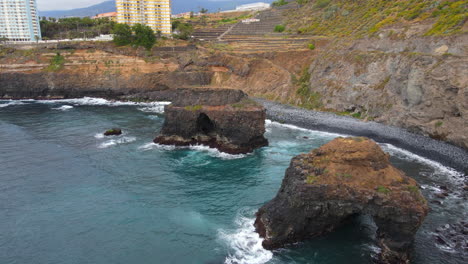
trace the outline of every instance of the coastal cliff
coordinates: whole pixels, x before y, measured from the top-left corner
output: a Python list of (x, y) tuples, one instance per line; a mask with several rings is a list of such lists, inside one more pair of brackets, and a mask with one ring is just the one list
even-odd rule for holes
[[(468, 66), (466, 18), (466, 4), (461, 1), (446, 1), (442, 3), (427, 0), (419, 6), (416, 2), (398, 1), (365, 1), (361, 4), (351, 1), (332, 1), (321, 6), (312, 2), (286, 10), (282, 13), (288, 34), (269, 38), (249, 36), (222, 43), (198, 42), (191, 43), (183, 42), (168, 43), (166, 47), (156, 47), (149, 51), (115, 46), (110, 43), (85, 43), (52, 45), (20, 49), (5, 48), (0, 49), (0, 98), (26, 98), (95, 96), (152, 100), (168, 100), (173, 89), (184, 87), (202, 87), (239, 89), (252, 96), (320, 111), (326, 111), (404, 128), (413, 132), (468, 149), (468, 91)], [(58, 66), (53, 63), (59, 52), (64, 59)], [(293, 49), (284, 44), (286, 40), (296, 44)], [(308, 41), (298, 45), (298, 36)]]
[(352, 217), (362, 214), (372, 216), (377, 227), (377, 240), (382, 250), (379, 257), (381, 263), (408, 263), (411, 244), (417, 231), (428, 212), (427, 202), (421, 193), (415, 180), (405, 175), (390, 164), (388, 154), (384, 153), (376, 143), (366, 138), (338, 138), (307, 154), (303, 154), (293, 158), (284, 178), (280, 189), (276, 197), (259, 209), (255, 223), (256, 230), (264, 239), (263, 246), (268, 249), (278, 248), (292, 243), (299, 242), (329, 233), (345, 223)]

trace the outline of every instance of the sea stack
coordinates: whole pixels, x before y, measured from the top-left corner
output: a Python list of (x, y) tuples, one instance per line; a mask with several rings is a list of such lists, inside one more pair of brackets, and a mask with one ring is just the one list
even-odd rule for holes
[(159, 136), (154, 141), (155, 143), (169, 145), (186, 146), (199, 144), (209, 146), (230, 154), (242, 154), (252, 152), (254, 149), (269, 145), (267, 139), (264, 137), (266, 113), (264, 107), (252, 100), (243, 92), (239, 90), (225, 89), (213, 89), (199, 88), (197, 89), (178, 89), (177, 94), (171, 104), (165, 107), (165, 121)]
[(361, 214), (371, 215), (378, 228), (377, 235), (379, 245), (382, 249), (379, 258), (379, 263), (408, 263), (410, 247), (413, 241), (414, 236), (428, 212), (427, 202), (421, 193), (415, 180), (407, 176), (390, 164), (388, 155), (373, 141), (367, 138), (337, 138), (320, 148), (293, 158), (284, 178), (280, 189), (276, 197), (259, 209), (255, 223), (256, 231), (264, 238), (263, 245), (265, 249), (275, 249), (290, 243), (298, 242), (331, 232), (351, 217)]

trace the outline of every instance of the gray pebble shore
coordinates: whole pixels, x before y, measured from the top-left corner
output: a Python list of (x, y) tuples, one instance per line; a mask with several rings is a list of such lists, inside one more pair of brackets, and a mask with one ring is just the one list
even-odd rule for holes
[(330, 113), (313, 111), (281, 104), (261, 99), (254, 99), (265, 106), (267, 113), (267, 118), (279, 122), (294, 125), (303, 128), (314, 130), (344, 134), (352, 136), (363, 136), (368, 137), (380, 143), (388, 143), (426, 158), (437, 161), (446, 166), (451, 167), (468, 175), (468, 151), (462, 148), (424, 136), (412, 133), (404, 129), (373, 122), (366, 122), (350, 117), (340, 116)]

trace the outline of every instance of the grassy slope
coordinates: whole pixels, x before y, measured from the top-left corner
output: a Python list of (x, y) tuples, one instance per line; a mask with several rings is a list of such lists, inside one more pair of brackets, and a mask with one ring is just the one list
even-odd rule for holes
[(448, 35), (461, 32), (468, 18), (468, 0), (456, 1), (457, 0), (446, 1), (424, 0), (310, 0), (300, 9), (289, 12), (288, 17), (288, 30), (292, 32), (305, 33), (317, 35), (337, 37), (343, 37), (350, 36), (359, 38), (368, 35), (372, 35), (384, 26), (396, 23), (410, 23), (425, 22), (433, 24), (431, 28), (424, 35)]

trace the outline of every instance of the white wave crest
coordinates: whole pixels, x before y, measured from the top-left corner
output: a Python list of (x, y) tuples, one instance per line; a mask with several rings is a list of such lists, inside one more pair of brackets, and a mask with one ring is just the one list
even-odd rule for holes
[(136, 141), (136, 137), (120, 137), (122, 138), (113, 139), (106, 141), (102, 143), (97, 147), (99, 148), (106, 148), (120, 144), (130, 143)]
[(76, 105), (96, 105), (101, 106), (99, 105), (112, 106), (138, 106), (153, 107), (157, 107), (167, 105), (171, 102), (141, 102), (121, 101), (117, 101), (109, 100), (101, 98), (87, 97), (82, 97), (84, 98), (69, 99), (47, 100), (40, 100), (36, 102), (43, 103), (51, 104), (58, 103), (66, 103)]
[(155, 113), (164, 113), (164, 107), (170, 103), (167, 102), (156, 102), (152, 103), (148, 103), (148, 105), (144, 107), (139, 108), (137, 109), (144, 112)]
[(247, 154), (230, 154), (222, 152), (215, 148), (211, 148), (207, 146), (201, 145), (192, 145), (188, 147), (188, 148), (192, 150), (204, 152), (207, 152), (210, 156), (219, 158), (227, 160), (244, 158), (245, 156), (246, 158)]
[(427, 165), (432, 168), (438, 172), (442, 174), (448, 175), (452, 178), (456, 180), (463, 179), (463, 174), (452, 168), (445, 166), (438, 162), (425, 158), (406, 150), (402, 149), (390, 144), (386, 143), (382, 143), (378, 145), (380, 145), (384, 151), (388, 152), (390, 155), (407, 160), (416, 162)]
[(9, 101), (0, 103), (0, 108), (2, 108), (15, 105), (21, 105), (25, 104), (25, 103), (21, 101), (11, 100)]
[(166, 145), (158, 144), (151, 142), (146, 144), (144, 144), (137, 149), (145, 151), (156, 149), (167, 150), (172, 150), (176, 149), (176, 146), (172, 145)]
[(105, 138), (105, 135), (102, 133), (98, 133), (93, 136), (97, 139), (101, 139)]
[(63, 105), (61, 106), (56, 108), (52, 108), (52, 109), (57, 110), (66, 111), (71, 109), (75, 107), (68, 105)]
[(334, 137), (349, 137), (349, 135), (321, 131), (303, 128), (294, 125), (288, 124), (282, 124), (278, 122), (272, 121), (267, 119), (265, 122), (265, 124), (267, 131), (271, 131), (272, 130), (268, 130), (273, 126), (281, 127), (290, 129), (297, 130), (310, 133), (319, 133), (323, 135)]
[(138, 148), (139, 149), (144, 151), (156, 149), (165, 150), (188, 149), (196, 151), (205, 152), (210, 156), (226, 160), (238, 159), (246, 157), (249, 154), (230, 154), (222, 152), (215, 148), (211, 148), (207, 146), (201, 145), (181, 146), (169, 145), (165, 145), (153, 143), (152, 142), (143, 145)]
[(246, 217), (240, 214), (236, 217), (235, 223), (237, 227), (233, 232), (227, 232), (223, 230), (219, 230), (219, 236), (229, 247), (229, 254), (225, 260), (225, 264), (261, 264), (266, 263), (273, 258), (273, 253), (263, 248), (262, 243), (263, 240), (255, 230), (254, 225), (255, 219)]

